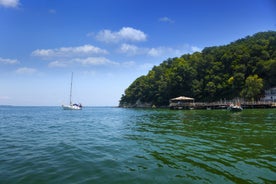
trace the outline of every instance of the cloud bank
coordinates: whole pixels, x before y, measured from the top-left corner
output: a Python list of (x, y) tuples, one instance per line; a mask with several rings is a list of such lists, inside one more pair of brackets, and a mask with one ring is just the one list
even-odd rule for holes
[(61, 67), (59, 68), (72, 66), (76, 64), (97, 66), (102, 65), (115, 64), (115, 63), (104, 57), (98, 56), (100, 55), (104, 55), (108, 54), (108, 51), (92, 45), (86, 44), (86, 45), (75, 47), (64, 47), (52, 49), (39, 49), (35, 50), (30, 54), (33, 56), (39, 57), (43, 59), (50, 60), (54, 60), (47, 65), (50, 67)]
[(84, 66), (106, 66), (117, 65), (120, 63), (114, 62), (105, 57), (87, 57), (85, 58), (73, 58), (65, 60), (57, 60), (49, 63), (48, 67), (58, 67), (60, 68), (72, 66), (75, 64), (80, 64)]
[(18, 74), (33, 74), (37, 72), (37, 70), (33, 68), (25, 67), (21, 67), (23, 68), (18, 68), (15, 72)]
[[(142, 47), (134, 44), (133, 42), (138, 42), (147, 41), (147, 35), (143, 31), (139, 30), (129, 27), (123, 27), (118, 31), (113, 32), (110, 30), (104, 30), (100, 31), (96, 34), (89, 33), (88, 36), (92, 36), (98, 40), (107, 43), (115, 43), (107, 46), (107, 49), (103, 49), (89, 44), (84, 45), (75, 47), (63, 47), (51, 49), (37, 49), (32, 52), (31, 55), (50, 61), (48, 64), (48, 67), (56, 67), (60, 68), (71, 67), (83, 66), (100, 67), (109, 67), (113, 66), (120, 67), (124, 67), (132, 65), (132, 67), (135, 62), (132, 60), (141, 60), (141, 56), (151, 57), (163, 59), (180, 56), (187, 53), (192, 53), (196, 51), (200, 51), (201, 49), (197, 47), (186, 44), (181, 46), (173, 47), (160, 46), (156, 47)], [(130, 57), (132, 62), (122, 62), (124, 61), (116, 62), (112, 60), (119, 55), (124, 55)], [(114, 58), (111, 60), (104, 55), (109, 54)], [(167, 17), (164, 21), (168, 21)]]
[(18, 7), (20, 3), (19, 0), (0, 0), (0, 6), (2, 6), (8, 8), (14, 8)]
[(0, 57), (0, 65), (1, 63), (6, 64), (17, 64), (20, 62), (16, 59), (14, 59), (4, 58)]
[(158, 47), (146, 48), (148, 47), (139, 47), (135, 45), (131, 44), (127, 44), (125, 43), (121, 45), (118, 51), (121, 53), (128, 55), (128, 56), (143, 55), (154, 57), (163, 57), (161, 56), (174, 57), (179, 56), (187, 53), (191, 53), (199, 51), (201, 51), (201, 49), (195, 46), (186, 45), (178, 47), (179, 48), (166, 47), (162, 46)]
[(109, 53), (105, 50), (88, 44), (86, 45), (75, 47), (64, 47), (53, 49), (38, 49), (33, 51), (31, 55), (33, 56), (44, 57), (70, 57), (76, 55), (92, 55), (103, 54), (107, 54)]

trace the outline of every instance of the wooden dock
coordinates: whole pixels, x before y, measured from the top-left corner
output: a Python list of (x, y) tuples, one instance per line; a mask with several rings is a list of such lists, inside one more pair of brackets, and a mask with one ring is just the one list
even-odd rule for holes
[[(209, 110), (214, 109), (227, 109), (231, 103), (232, 102), (214, 102), (210, 103), (200, 102), (191, 102), (189, 103), (185, 102), (183, 103), (171, 103), (170, 105), (170, 109), (180, 110), (183, 109), (205, 109)], [(276, 108), (276, 102), (271, 102), (259, 101), (257, 102), (244, 102), (240, 103), (243, 109), (247, 109), (264, 108)]]

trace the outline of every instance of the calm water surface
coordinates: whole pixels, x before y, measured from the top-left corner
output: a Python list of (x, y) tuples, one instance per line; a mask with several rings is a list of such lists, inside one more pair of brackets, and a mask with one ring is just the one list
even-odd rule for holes
[(199, 111), (201, 110), (182, 111), (109, 108), (86, 108), (81, 111), (64, 111), (59, 107), (0, 107), (0, 183), (81, 183), (196, 183), (276, 183), (276, 109), (254, 110), (246, 110), (234, 114), (224, 110)]

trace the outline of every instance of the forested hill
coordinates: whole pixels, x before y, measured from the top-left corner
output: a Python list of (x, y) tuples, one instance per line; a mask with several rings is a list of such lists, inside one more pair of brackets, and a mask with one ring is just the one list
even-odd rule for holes
[(206, 47), (200, 52), (196, 52), (192, 54), (186, 54), (178, 58), (170, 58), (163, 62), (158, 66), (153, 67), (146, 76), (142, 76), (138, 78), (125, 90), (125, 94), (121, 96), (120, 106), (134, 106), (138, 103), (142, 103), (159, 106), (165, 106), (169, 104), (169, 99), (180, 96), (194, 97), (196, 101), (206, 101), (210, 102), (222, 99), (232, 99), (236, 97), (241, 97), (250, 100), (260, 98), (264, 93), (265, 89), (276, 86), (276, 31), (269, 31), (267, 32), (261, 32), (254, 35), (243, 38), (224, 46)]

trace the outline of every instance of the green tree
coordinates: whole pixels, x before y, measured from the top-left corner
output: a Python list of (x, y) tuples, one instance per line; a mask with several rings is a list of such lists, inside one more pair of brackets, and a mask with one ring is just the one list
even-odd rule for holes
[(258, 99), (259, 96), (263, 87), (263, 79), (261, 78), (259, 78), (259, 76), (255, 74), (256, 75), (251, 75), (246, 78), (245, 85), (242, 91), (241, 92), (241, 96), (242, 96), (247, 99), (252, 101)]
[(206, 47), (200, 52), (196, 52), (192, 54), (185, 54), (178, 58), (170, 58), (162, 62), (159, 66), (155, 66), (149, 71), (147, 75), (137, 78), (125, 91), (120, 101), (120, 105), (134, 106), (138, 102), (151, 103), (160, 106), (167, 106), (170, 98), (184, 95), (195, 98), (198, 101), (215, 101), (226, 98), (231, 99), (240, 96), (250, 100), (257, 99), (262, 92), (266, 89), (276, 86), (276, 31), (269, 31), (255, 34), (238, 40), (227, 45), (215, 47)]

